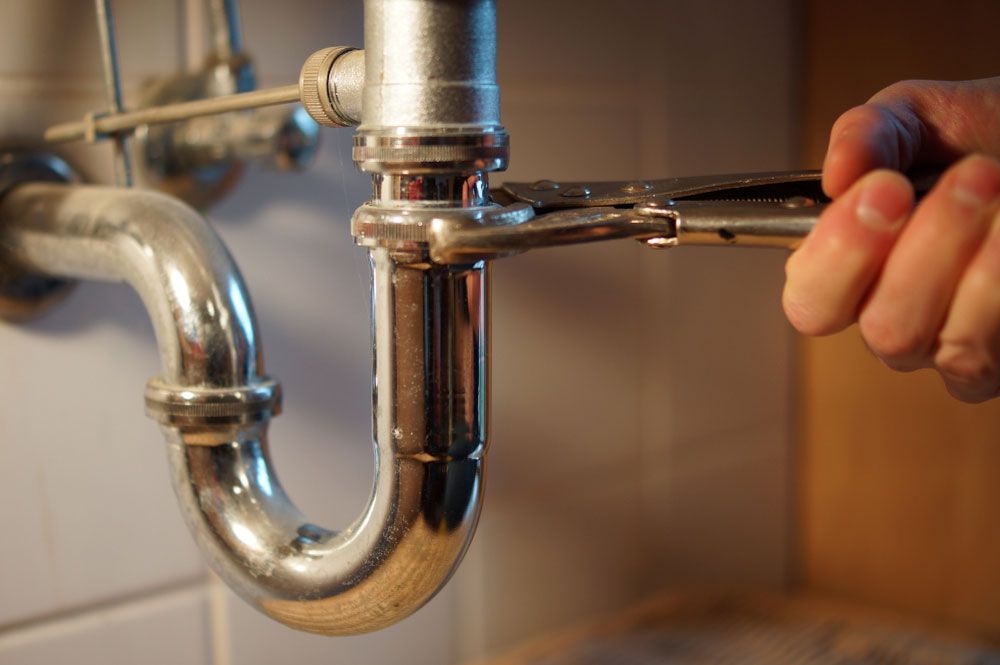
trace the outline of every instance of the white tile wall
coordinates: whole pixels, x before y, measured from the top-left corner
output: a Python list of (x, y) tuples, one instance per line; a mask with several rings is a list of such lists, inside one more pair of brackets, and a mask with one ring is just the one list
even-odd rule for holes
[[(477, 539), (456, 579), (438, 599), (400, 626), (373, 636), (331, 640), (293, 632), (271, 623), (221, 590), (207, 611), (205, 573), (173, 506), (156, 429), (141, 415), (141, 386), (156, 369), (155, 348), (140, 304), (123, 286), (85, 285), (63, 306), (38, 324), (0, 327), (0, 523), (13, 538), (0, 538), (0, 663), (212, 662), (221, 665), (286, 662), (294, 657), (349, 665), (459, 662), (585, 615), (618, 607), (662, 584), (783, 582), (788, 523), (789, 333), (779, 314), (780, 255), (688, 250), (662, 254), (625, 242), (535, 253), (497, 263), (494, 273), (494, 425), (485, 513)], [(504, 119), (514, 139), (510, 179), (634, 178), (788, 166), (794, 120), (791, 2), (770, 0), (738, 6), (720, 0), (618, 3), (503, 0), (499, 6)], [(286, 388), (286, 413), (273, 424), (273, 457), (289, 493), (318, 521), (334, 526), (354, 518), (367, 496), (371, 471), (366, 260), (347, 234), (350, 211), (367, 195), (367, 184), (349, 162), (350, 134), (330, 130), (318, 163), (307, 174), (252, 173), (210, 217), (242, 266), (260, 319), (268, 368)], [(46, 124), (100, 106), (99, 67), (89, 1), (0, 0), (0, 138), (30, 142)], [(243, 0), (244, 28), (262, 79), (275, 85), (293, 79), (305, 54), (327, 44), (361, 42), (360, 2)], [(121, 48), (130, 90), (145, 76), (174, 68), (187, 48), (177, 37), (177, 25), (193, 21), (192, 0), (118, 1)], [(107, 181), (108, 147), (75, 146), (69, 153), (93, 178)]]
[[(648, 580), (670, 585), (782, 585), (786, 579), (791, 509), (791, 330), (782, 317), (779, 300), (784, 252), (713, 249), (690, 249), (642, 256), (642, 427)], [(674, 175), (791, 168), (794, 153), (796, 49), (794, 4), (776, 0), (752, 3), (690, 2), (657, 3), (650, 25), (656, 36), (647, 42), (647, 62), (656, 63), (641, 120), (646, 135), (661, 137), (643, 152), (643, 167)]]
[[(168, 483), (164, 454), (155, 425), (143, 417), (141, 392), (146, 380), (157, 371), (155, 348), (143, 308), (136, 297), (121, 285), (86, 284), (47, 318), (23, 326), (3, 326), (0, 334), (0, 515), (6, 536), (0, 540), (0, 626), (187, 582), (204, 576), (203, 566), (179, 518)], [(0, 65), (0, 136), (6, 145), (37, 145), (42, 127), (100, 106), (96, 36), (90, 3), (25, 3), (10, 0), (0, 3), (0, 27), (5, 37)], [(100, 179), (111, 165), (107, 150), (74, 146), (66, 155), (90, 177)], [(169, 3), (141, 17), (135, 9), (123, 11), (122, 24), (156, 20), (168, 36), (175, 28)], [(157, 31), (149, 41), (151, 52), (163, 47)], [(122, 43), (134, 49), (141, 37), (134, 32)], [(38, 76), (49, 71), (57, 78), (49, 80)]]
[(206, 592), (199, 586), (178, 589), (66, 616), (58, 616), (20, 629), (0, 634), (0, 665), (44, 665), (121, 663), (151, 665), (210, 665), (212, 650)]

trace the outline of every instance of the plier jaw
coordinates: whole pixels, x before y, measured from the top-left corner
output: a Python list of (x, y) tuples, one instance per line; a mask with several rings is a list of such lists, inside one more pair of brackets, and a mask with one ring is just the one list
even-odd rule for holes
[(498, 258), (539, 248), (630, 237), (657, 249), (681, 245), (738, 245), (794, 248), (811, 230), (828, 200), (823, 194), (818, 170), (792, 172), (706, 176), (648, 181), (583, 183), (542, 180), (531, 183), (507, 183), (493, 193), (504, 214), (479, 215), (473, 222), (469, 216), (443, 217), (430, 221), (428, 235), (431, 259), (439, 263), (465, 263)]

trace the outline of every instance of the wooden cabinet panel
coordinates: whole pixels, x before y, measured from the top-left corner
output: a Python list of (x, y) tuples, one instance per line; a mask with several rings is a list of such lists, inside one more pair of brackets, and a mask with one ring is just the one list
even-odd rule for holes
[[(885, 369), (865, 348), (855, 328), (831, 338), (804, 341), (801, 346), (798, 569), (801, 583), (807, 588), (954, 621), (1000, 638), (1000, 401), (972, 407), (949, 398), (938, 377), (928, 370), (902, 376)], [(805, 11), (803, 94), (805, 162), (820, 165), (830, 125), (840, 112), (862, 102), (887, 83), (906, 78), (966, 79), (1000, 74), (1000, 42), (994, 36), (1000, 21), (1000, 2), (961, 0), (949, 2), (810, 0)]]

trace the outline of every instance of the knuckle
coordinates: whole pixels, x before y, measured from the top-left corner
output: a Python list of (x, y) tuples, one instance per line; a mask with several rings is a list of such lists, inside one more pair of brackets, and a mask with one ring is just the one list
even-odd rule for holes
[(882, 110), (871, 104), (864, 104), (852, 108), (841, 114), (834, 123), (831, 133), (836, 136), (849, 127), (856, 124), (866, 124), (877, 121), (881, 118)]
[(931, 81), (915, 79), (909, 79), (896, 82), (882, 89), (873, 96), (870, 101), (880, 103), (906, 101), (911, 101), (919, 98), (926, 94), (929, 88), (933, 87), (935, 83)]
[(972, 153), (964, 157), (948, 169), (935, 189), (939, 191), (949, 187), (954, 187), (956, 182), (962, 179), (977, 179), (991, 181), (994, 187), (1000, 179), (1000, 161), (993, 157), (983, 153)]
[(955, 168), (962, 168), (971, 170), (977, 172), (995, 174), (1000, 174), (1000, 162), (994, 156), (979, 152), (968, 154), (963, 158)]
[(979, 404), (994, 398), (998, 396), (998, 390), (971, 389), (968, 385), (955, 382), (943, 376), (944, 382), (948, 393), (954, 398), (960, 401), (971, 404)]
[(990, 223), (995, 213), (990, 202), (1000, 196), (1000, 162), (984, 154), (970, 154), (948, 169), (918, 207), (919, 224), (932, 233), (961, 233), (960, 237), (979, 238)]
[(968, 341), (963, 342), (950, 342), (943, 344), (935, 355), (934, 362), (939, 372), (947, 381), (963, 386), (977, 386), (990, 385), (996, 382), (998, 377), (997, 369), (979, 343)]
[(888, 319), (880, 313), (867, 310), (859, 317), (859, 325), (862, 336), (870, 349), (886, 364), (895, 369), (911, 369), (914, 359), (923, 355), (929, 344), (926, 335), (898, 321)]

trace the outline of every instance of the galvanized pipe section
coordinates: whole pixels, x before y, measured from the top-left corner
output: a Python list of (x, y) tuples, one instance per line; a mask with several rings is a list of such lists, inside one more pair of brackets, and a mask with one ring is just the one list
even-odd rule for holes
[(362, 101), (365, 76), (365, 50), (355, 49), (347, 52), (335, 60), (327, 77), (327, 85), (331, 96), (351, 125), (359, 125), (362, 114)]
[[(385, 175), (438, 174), (458, 178), (505, 169), (508, 157), (508, 138), (500, 122), (499, 88), (496, 83), (496, 21), (494, 0), (365, 0), (365, 76), (361, 124), (355, 137), (353, 157), (361, 171)], [(376, 175), (376, 188), (384, 192), (397, 186), (378, 182)], [(419, 196), (406, 196), (404, 205), (414, 205)]]
[(359, 245), (400, 250), (395, 257), (401, 262), (421, 263), (427, 260), (427, 229), (436, 212), (448, 217), (481, 218), (493, 205), (489, 196), (488, 172), (506, 168), (509, 153), (507, 133), (500, 124), (499, 89), (496, 83), (496, 21), (494, 0), (365, 0), (366, 69), (361, 122), (354, 140), (353, 158), (360, 169), (373, 175), (373, 198), (355, 212), (351, 228)]
[(365, 0), (365, 45), (367, 56), (361, 132), (396, 131), (400, 128), (427, 129), (486, 128), (500, 125), (499, 89), (496, 83), (496, 21), (494, 0)]
[(268, 454), (267, 420), (277, 408), (273, 384), (265, 378), (252, 307), (236, 266), (215, 233), (192, 209), (168, 197), (150, 192), (90, 187), (30, 184), (17, 187), (0, 201), (0, 262), (45, 275), (128, 282), (136, 289), (150, 313), (160, 348), (164, 375), (147, 389), (147, 407), (164, 426), (175, 491), (190, 530), (215, 571), (253, 607), (295, 628), (326, 634), (360, 633), (390, 625), (419, 608), (446, 582), (468, 545), (479, 515), (487, 417), (487, 272), (484, 263), (461, 266), (399, 265), (386, 249), (372, 250), (375, 375), (374, 414), (376, 474), (372, 496), (360, 518), (338, 533), (315, 526), (288, 499), (274, 473)]

